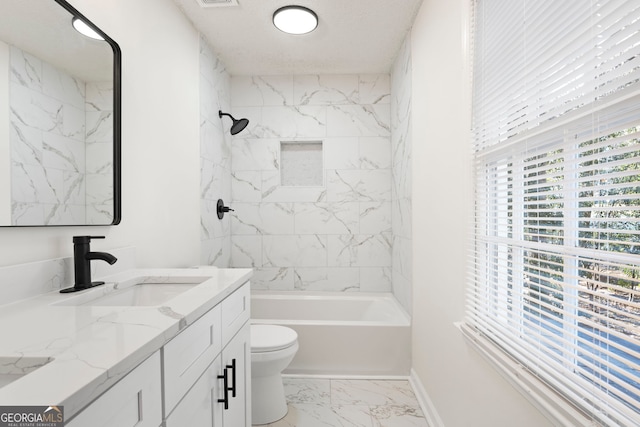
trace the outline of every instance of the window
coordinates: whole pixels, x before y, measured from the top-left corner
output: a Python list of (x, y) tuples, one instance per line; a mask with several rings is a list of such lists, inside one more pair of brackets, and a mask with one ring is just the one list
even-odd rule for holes
[(474, 257), (468, 292), (467, 322), (541, 380), (604, 425), (635, 425), (640, 414), (640, 166), (640, 5), (635, 1), (475, 0), (473, 125), (476, 191)]

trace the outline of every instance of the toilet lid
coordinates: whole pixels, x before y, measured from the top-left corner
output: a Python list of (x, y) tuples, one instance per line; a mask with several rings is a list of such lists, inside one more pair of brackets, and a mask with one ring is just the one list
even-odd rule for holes
[(264, 352), (280, 350), (291, 346), (297, 341), (297, 333), (292, 329), (287, 327), (274, 325), (251, 325), (251, 352)]

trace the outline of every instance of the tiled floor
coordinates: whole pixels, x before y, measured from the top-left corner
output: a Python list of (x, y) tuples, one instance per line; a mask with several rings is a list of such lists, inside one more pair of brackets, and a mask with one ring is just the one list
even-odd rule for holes
[(287, 416), (281, 420), (267, 426), (276, 427), (429, 427), (408, 381), (398, 380), (345, 380), (285, 378), (284, 383), (289, 409)]

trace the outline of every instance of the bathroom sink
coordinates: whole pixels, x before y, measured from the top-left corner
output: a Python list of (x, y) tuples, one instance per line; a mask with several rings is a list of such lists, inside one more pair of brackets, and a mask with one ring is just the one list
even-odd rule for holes
[(0, 357), (0, 388), (1, 388), (27, 375), (50, 362), (53, 359), (44, 357)]
[(140, 277), (116, 284), (110, 283), (81, 292), (74, 296), (54, 304), (54, 305), (77, 306), (158, 306), (191, 289), (210, 277), (164, 277), (160, 280), (156, 277)]

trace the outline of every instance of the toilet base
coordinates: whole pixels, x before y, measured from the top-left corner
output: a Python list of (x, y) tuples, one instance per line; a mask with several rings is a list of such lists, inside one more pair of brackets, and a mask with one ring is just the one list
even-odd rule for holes
[(252, 425), (268, 424), (276, 421), (286, 416), (288, 409), (286, 402), (282, 378), (280, 374), (263, 377), (256, 377), (252, 378)]

